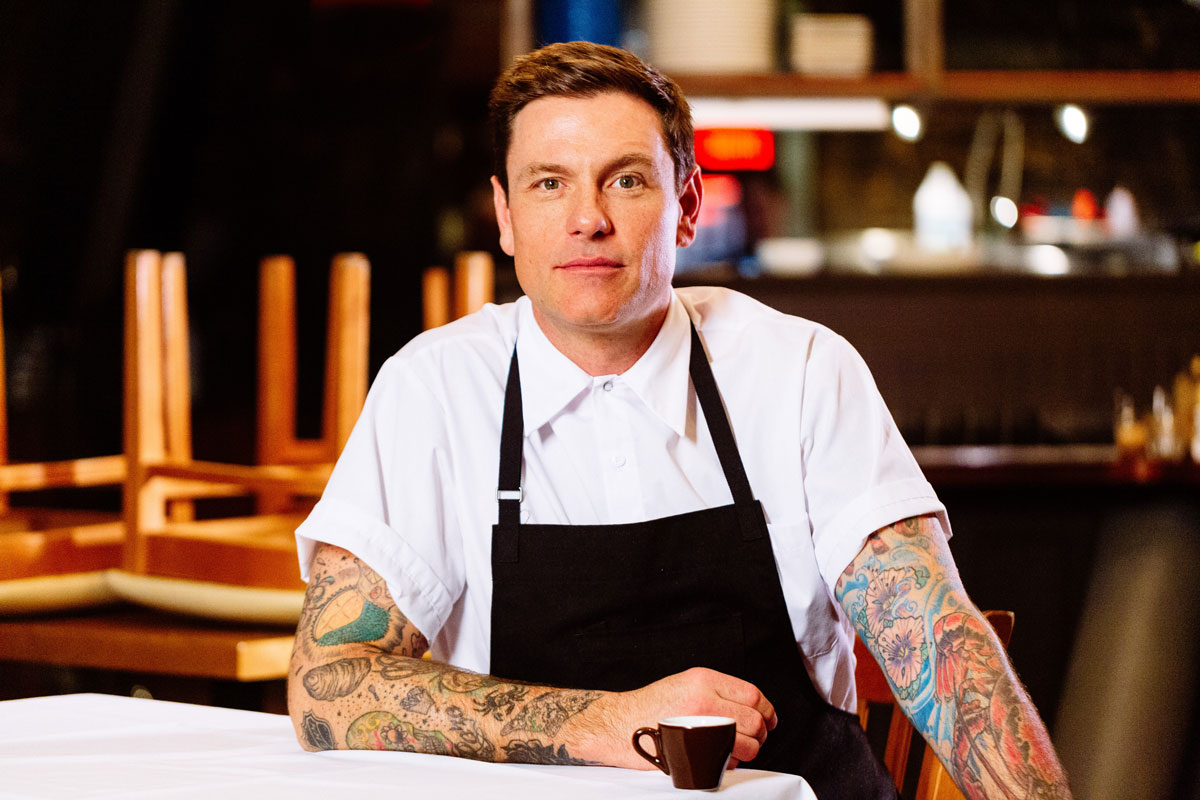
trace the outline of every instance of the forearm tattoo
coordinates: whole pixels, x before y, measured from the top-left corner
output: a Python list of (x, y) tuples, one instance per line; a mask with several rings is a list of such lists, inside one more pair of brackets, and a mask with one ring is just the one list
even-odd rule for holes
[(579, 764), (590, 763), (571, 755), (564, 742), (554, 741), (566, 725), (602, 695), (596, 692), (536, 687), (469, 672), (421, 658), (429, 647), (425, 639), (397, 608), (380, 576), (343, 549), (324, 547), (315, 560), (296, 637), (289, 702), (300, 740), (308, 749), (383, 749), (451, 755), (479, 760), (545, 764)]
[(969, 798), (1070, 798), (1066, 780), (1043, 725), (987, 622), (966, 597), (936, 518), (920, 517), (903, 521), (873, 534), (863, 551), (839, 578), (835, 592), (863, 641), (879, 661), (904, 710), (936, 751)]

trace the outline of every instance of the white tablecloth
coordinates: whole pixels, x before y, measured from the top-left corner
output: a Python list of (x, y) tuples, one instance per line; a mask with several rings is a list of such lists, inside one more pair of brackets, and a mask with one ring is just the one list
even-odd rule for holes
[[(489, 764), (448, 757), (406, 753), (366, 751), (307, 753), (298, 746), (290, 721), (286, 716), (115, 696), (80, 694), (0, 702), (0, 798), (256, 798), (321, 799), (351, 795), (367, 788), (387, 795), (439, 798), (520, 798), (524, 800), (587, 800), (604, 798), (639, 799), (681, 795), (661, 772), (605, 768)], [(811, 800), (815, 797), (802, 778), (741, 768), (726, 775), (719, 794), (730, 799)]]

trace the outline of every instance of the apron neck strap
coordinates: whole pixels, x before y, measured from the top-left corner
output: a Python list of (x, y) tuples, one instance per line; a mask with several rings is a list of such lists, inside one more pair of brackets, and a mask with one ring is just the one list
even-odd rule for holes
[(734, 501), (739, 506), (754, 504), (753, 494), (709, 363), (705, 349), (694, 324), (689, 318), (691, 334), (691, 348), (689, 372), (713, 442)]
[(523, 437), (523, 413), (517, 349), (514, 343), (506, 385), (501, 437), (499, 479), (497, 497), (499, 505), (499, 525), (505, 528), (515, 528), (519, 523), (519, 515), (522, 492), (520, 481), (521, 475)]

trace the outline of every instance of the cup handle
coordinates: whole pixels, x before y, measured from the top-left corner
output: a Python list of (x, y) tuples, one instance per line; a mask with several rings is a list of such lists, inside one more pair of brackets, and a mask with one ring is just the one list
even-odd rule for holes
[[(670, 775), (669, 770), (665, 762), (660, 756), (662, 750), (660, 733), (658, 729), (653, 727), (641, 727), (633, 735), (632, 740), (633, 748), (643, 758), (653, 764), (665, 774)], [(650, 755), (640, 744), (641, 737), (649, 735), (654, 740), (656, 755)]]

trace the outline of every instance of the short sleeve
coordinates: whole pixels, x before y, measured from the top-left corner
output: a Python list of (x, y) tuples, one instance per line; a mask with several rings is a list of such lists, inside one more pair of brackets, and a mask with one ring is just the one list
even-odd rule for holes
[(950, 529), (944, 508), (902, 438), (862, 357), (841, 337), (826, 330), (816, 335), (805, 374), (803, 436), (805, 492), (813, 534), (814, 552), (822, 577), (831, 590), (842, 572), (856, 556), (871, 533), (896, 521), (923, 514), (937, 514), (948, 537)]
[(323, 542), (347, 549), (382, 576), (399, 608), (431, 641), (441, 629), (464, 586), (459, 530), (449, 491), (452, 470), (442, 405), (405, 360), (396, 355), (383, 366), (370, 391), (364, 409), (350, 436), (319, 502), (296, 533), (301, 573), (306, 581), (317, 542)]

